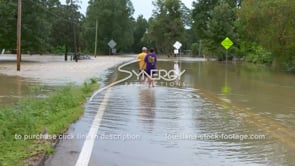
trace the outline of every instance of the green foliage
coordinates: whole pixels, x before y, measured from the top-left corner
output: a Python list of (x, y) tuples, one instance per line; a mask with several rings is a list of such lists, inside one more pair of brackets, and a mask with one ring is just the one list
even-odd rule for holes
[(98, 78), (92, 78), (88, 81), (85, 81), (83, 85), (82, 92), (83, 90), (84, 94), (89, 95), (90, 95), (90, 94), (93, 90), (94, 87), (96, 87), (95, 84), (96, 86), (99, 80)]
[(193, 56), (197, 56), (199, 53), (199, 43), (193, 43), (191, 47), (192, 52)]
[(50, 135), (56, 135), (64, 132), (68, 128), (69, 124), (78, 119), (84, 111), (82, 105), (85, 101), (85, 97), (90, 96), (92, 91), (97, 88), (96, 79), (91, 79), (88, 84), (81, 87), (77, 87), (70, 85), (61, 88), (50, 94), (47, 98), (41, 99), (31, 97), (23, 100), (15, 106), (4, 108), (0, 108), (0, 161), (1, 165), (24, 165), (24, 160), (34, 154), (41, 152), (45, 152), (49, 154), (53, 153), (53, 147), (43, 139), (29, 139), (25, 140), (23, 136), (30, 135), (30, 136), (47, 133)]
[(6, 48), (7, 50), (11, 49), (12, 50), (16, 48), (15, 43), (16, 45), (16, 32), (17, 10), (17, 6), (16, 2), (8, 0), (2, 0), (4, 1), (0, 1), (0, 18), (1, 22), (0, 31), (0, 47), (2, 48)]
[(205, 41), (202, 46), (204, 51), (205, 49), (207, 54), (214, 55), (219, 59), (224, 60), (225, 56), (224, 51), (220, 44), (222, 40), (226, 37), (231, 38), (235, 43), (238, 39), (238, 34), (236, 28), (234, 24), (237, 18), (235, 13), (237, 1), (233, 0), (223, 0), (219, 1), (215, 0), (211, 1), (205, 0), (201, 0), (197, 3), (194, 3), (193, 18), (194, 22), (193, 27), (196, 38), (195, 40), (199, 40), (201, 39)]
[[(21, 26), (22, 30), (21, 38), (22, 52), (43, 53), (49, 52), (53, 48), (67, 46), (70, 48), (73, 48), (73, 27), (77, 26), (80, 19), (81, 15), (78, 11), (78, 5), (75, 4), (71, 5), (61, 5), (58, 0), (49, 0), (45, 2), (44, 0), (27, 0), (22, 2), (22, 22)], [(0, 16), (1, 20), (0, 33), (0, 44), (1, 48), (15, 52), (16, 45), (17, 11), (17, 1), (5, 0), (0, 1)]]
[(44, 85), (31, 85), (29, 86), (28, 87), (29, 91), (35, 93), (36, 92), (40, 92), (43, 88), (44, 90)]
[(184, 37), (185, 30), (184, 25), (183, 15), (184, 13), (182, 5), (183, 5), (180, 0), (157, 0), (153, 2), (156, 9), (153, 15), (152, 19), (149, 20), (150, 27), (149, 28), (148, 36), (150, 40), (154, 43), (158, 52), (168, 54), (174, 51), (172, 46), (175, 41), (182, 41)]
[(141, 15), (142, 16), (139, 16), (134, 24), (134, 42), (132, 50), (135, 52), (139, 52), (143, 46), (148, 46), (149, 44), (146, 40), (145, 42), (144, 36), (147, 32), (148, 28), (148, 23), (146, 19)]
[(133, 22), (132, 15), (134, 11), (132, 4), (130, 0), (98, 0), (96, 1), (90, 1), (89, 4), (85, 22), (84, 25), (85, 31), (82, 36), (85, 41), (85, 46), (88, 51), (92, 51), (95, 44), (96, 20), (98, 23), (98, 52), (107, 54), (109, 51), (109, 47), (107, 44), (111, 39), (115, 40), (117, 44), (116, 48), (119, 50), (126, 50), (130, 48), (134, 42), (133, 33)]
[(63, 54), (67, 51), (66, 50), (64, 46), (57, 46), (51, 49), (51, 51), (52, 53), (57, 54)]
[(248, 62), (262, 64), (271, 64), (273, 59), (272, 56), (271, 52), (268, 51), (262, 47), (258, 45), (254, 44), (252, 44), (252, 46), (245, 58), (246, 61)]
[(279, 0), (263, 1), (244, 0), (241, 8), (238, 12), (239, 18), (240, 16), (241, 32), (244, 36), (244, 40), (253, 41), (257, 42), (260, 45), (272, 52), (274, 57), (273, 66), (277, 65), (281, 66), (284, 64), (291, 62), (294, 56), (295, 46), (295, 24), (294, 20), (295, 16), (295, 1), (291, 0), (287, 0), (283, 1)]
[(206, 36), (205, 30), (207, 29), (207, 22), (211, 19), (210, 12), (216, 5), (218, 1), (219, 0), (199, 0), (198, 2), (194, 2), (193, 6), (194, 8), (192, 12), (193, 25), (194, 35), (195, 36), (198, 38), (204, 39)]
[(288, 72), (295, 73), (295, 56), (291, 57), (289, 58), (291, 59), (285, 60), (284, 59), (283, 66), (282, 65), (284, 71), (285, 70)]

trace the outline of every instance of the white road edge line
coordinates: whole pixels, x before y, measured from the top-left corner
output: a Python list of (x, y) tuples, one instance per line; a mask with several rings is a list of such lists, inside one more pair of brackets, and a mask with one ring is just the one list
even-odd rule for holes
[(91, 155), (93, 150), (95, 139), (97, 135), (98, 130), (100, 126), (101, 121), (108, 102), (110, 90), (111, 87), (127, 80), (133, 76), (132, 72), (125, 70), (121, 69), (124, 67), (133, 63), (138, 62), (138, 60), (133, 60), (129, 62), (122, 65), (118, 67), (118, 71), (129, 74), (127, 77), (112, 83), (105, 87), (100, 89), (95, 92), (94, 93), (89, 100), (89, 102), (93, 102), (92, 101), (96, 95), (107, 89), (108, 89), (100, 106), (90, 129), (87, 136), (82, 148), (81, 153), (80, 151), (79, 157), (76, 163), (76, 166), (87, 166), (90, 160)]
[(126, 70), (123, 70), (122, 68), (133, 63), (138, 61), (139, 60), (134, 60), (120, 66), (119, 66), (118, 70), (121, 72), (130, 74), (127, 77), (118, 81), (114, 82), (107, 86), (103, 88), (96, 91), (91, 97), (89, 101), (90, 102), (92, 102), (93, 99), (96, 95), (105, 90), (108, 89), (106, 93), (102, 102), (101, 103), (94, 120), (93, 120), (92, 124), (85, 141), (83, 145), (82, 149), (79, 155), (78, 159), (76, 163), (76, 166), (87, 166), (90, 160), (91, 155), (93, 150), (95, 140), (97, 136), (97, 133), (101, 123), (102, 118), (108, 102), (111, 89), (109, 88), (115, 85), (125, 81), (132, 77), (132, 73)]
[(102, 118), (106, 108), (109, 98), (111, 90), (112, 89), (108, 89), (101, 103), (97, 113), (90, 129), (84, 143), (78, 159), (76, 163), (76, 166), (87, 166), (90, 160), (91, 155), (93, 150), (95, 140), (97, 137), (97, 133), (101, 123)]
[(138, 62), (138, 60), (133, 60), (129, 62), (118, 67), (118, 71), (120, 71), (120, 72), (129, 74), (129, 76), (127, 76), (127, 77), (112, 83), (107, 86), (104, 87), (100, 89), (95, 92), (94, 93), (89, 100), (91, 102), (96, 95), (105, 90), (111, 87), (127, 80), (132, 77), (133, 73), (132, 75), (132, 72), (125, 70), (121, 69), (124, 67), (133, 63)]

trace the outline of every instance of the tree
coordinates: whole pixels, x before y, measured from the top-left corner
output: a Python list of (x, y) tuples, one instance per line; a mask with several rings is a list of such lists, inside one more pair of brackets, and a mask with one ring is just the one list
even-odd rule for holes
[(241, 27), (245, 37), (244, 40), (249, 41), (256, 42), (260, 45), (269, 50), (273, 53), (274, 58), (273, 65), (275, 66), (280, 65), (278, 66), (284, 65), (289, 68), (295, 66), (295, 58), (294, 54), (295, 50), (295, 19), (295, 1), (291, 0), (279, 1), (281, 0), (263, 1), (244, 0), (241, 8), (238, 13), (239, 13)]
[(80, 25), (83, 18), (82, 14), (78, 11), (79, 7), (75, 2), (75, 1), (70, 2), (72, 3), (69, 2), (65, 5), (58, 5), (51, 9), (51, 13), (55, 13), (54, 17), (54, 20), (52, 20), (52, 26), (50, 36), (50, 43), (54, 50), (57, 51), (62, 51), (65, 55), (65, 60), (67, 60), (67, 55), (69, 50), (70, 51), (76, 53), (80, 52), (80, 33), (81, 25)]
[(137, 19), (135, 23), (134, 24), (134, 40), (133, 51), (137, 52), (141, 50), (141, 47), (146, 46), (149, 44), (144, 41), (144, 36), (147, 32), (148, 28), (148, 23), (146, 19), (141, 15), (137, 18)]
[(221, 41), (225, 39), (225, 37), (228, 37), (235, 41), (238, 37), (236, 31), (236, 29), (234, 23), (236, 19), (236, 15), (234, 10), (226, 1), (222, 0), (218, 3), (218, 5), (214, 7), (210, 14), (211, 18), (207, 23), (208, 27), (206, 31), (205, 29), (206, 39), (208, 43), (210, 43), (208, 47), (210, 52), (216, 53), (219, 58), (220, 59), (224, 60), (225, 58), (224, 49), (220, 46)]
[(207, 22), (211, 19), (211, 15), (210, 14), (211, 10), (215, 7), (218, 1), (219, 0), (200, 0), (197, 2), (193, 2), (193, 6), (192, 15), (193, 23), (192, 27), (194, 32), (194, 36), (196, 36), (196, 40), (203, 39), (207, 37), (205, 32), (208, 26), (207, 27)]
[(153, 3), (156, 8), (154, 12), (153, 16), (149, 21), (150, 26), (149, 29), (148, 34), (149, 38), (156, 46), (158, 52), (163, 53), (171, 53), (173, 48), (172, 46), (175, 41), (182, 41), (184, 37), (184, 30), (185, 32), (183, 14), (184, 12), (182, 6), (183, 5), (180, 0), (157, 0), (153, 2)]
[(8, 50), (15, 50), (16, 48), (16, 31), (17, 13), (17, 3), (9, 0), (3, 0), (1, 1), (0, 2), (0, 18), (1, 22), (0, 31), (0, 49), (3, 48), (7, 49)]
[[(21, 26), (22, 30), (22, 51), (24, 52), (28, 51), (42, 53), (51, 51), (52, 47), (63, 46), (67, 41), (65, 40), (73, 40), (72, 33), (70, 36), (69, 32), (73, 32), (73, 30), (70, 31), (65, 22), (74, 22), (69, 19), (69, 14), (67, 12), (67, 6), (62, 6), (58, 0), (28, 0), (26, 1), (22, 1), (22, 22)], [(15, 50), (16, 46), (16, 33), (17, 11), (17, 1), (3, 0), (0, 3), (0, 14), (1, 20), (3, 24), (0, 27), (0, 43), (1, 47), (12, 50)], [(74, 4), (72, 8), (73, 10), (72, 15), (78, 25), (80, 21), (79, 19), (81, 15), (78, 11), (78, 6)]]
[(22, 6), (22, 48), (24, 51), (28, 51), (41, 53), (47, 51), (49, 47), (48, 42), (48, 38), (51, 26), (50, 27), (50, 23), (48, 19), (48, 7), (44, 0), (35, 1), (31, 1), (29, 0), (27, 1), (23, 1)]
[(226, 37), (230, 37), (232, 39), (237, 43), (238, 37), (236, 29), (235, 22), (237, 18), (236, 15), (236, 11), (240, 6), (241, 0), (200, 0), (192, 5), (194, 8), (192, 12), (192, 17), (193, 21), (192, 30), (195, 37), (193, 40), (198, 41), (202, 40), (202, 44), (203, 50), (206, 50), (206, 53), (218, 56), (219, 59), (224, 59), (224, 53), (223, 49), (220, 45), (221, 41)]
[(108, 53), (109, 49), (107, 43), (112, 39), (116, 41), (118, 45), (117, 49), (122, 51), (127, 50), (131, 47), (134, 41), (133, 36), (133, 29), (132, 25), (133, 25), (132, 15), (134, 11), (132, 4), (130, 0), (90, 0), (87, 12), (85, 23), (85, 32), (83, 35), (83, 37), (87, 43), (87, 50), (92, 51), (95, 44), (95, 34), (96, 20), (98, 23), (98, 50), (102, 53)]

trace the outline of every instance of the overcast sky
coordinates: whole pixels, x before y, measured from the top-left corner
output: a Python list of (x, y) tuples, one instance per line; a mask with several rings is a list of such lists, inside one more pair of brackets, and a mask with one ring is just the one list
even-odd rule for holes
[[(131, 1), (133, 4), (135, 10), (134, 15), (135, 19), (136, 18), (140, 15), (143, 15), (146, 19), (150, 18), (152, 14), (152, 9), (153, 11), (154, 7), (152, 4), (152, 0), (131, 0)], [(81, 12), (85, 14), (87, 9), (88, 4), (88, 0), (79, 0), (83, 3), (79, 5), (81, 6)], [(195, 0), (182, 0), (182, 1), (187, 7), (192, 8), (192, 2)], [(66, 0), (60, 0), (62, 4), (64, 4)]]

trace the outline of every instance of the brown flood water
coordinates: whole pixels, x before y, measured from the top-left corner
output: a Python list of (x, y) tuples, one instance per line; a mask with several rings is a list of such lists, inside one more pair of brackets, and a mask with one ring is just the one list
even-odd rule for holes
[[(102, 163), (108, 165), (123, 163), (127, 165), (246, 165), (294, 165), (295, 150), (295, 76), (291, 74), (273, 72), (266, 68), (252, 65), (212, 62), (194, 62), (184, 61), (178, 63), (181, 70), (186, 70), (182, 78), (181, 86), (177, 87), (173, 84), (159, 81), (155, 89), (147, 89), (141, 86), (132, 86), (132, 78), (123, 85), (114, 87), (101, 127), (99, 131), (101, 135), (108, 133), (135, 133), (140, 136), (140, 140), (131, 142), (98, 140), (96, 144), (90, 164)], [(174, 62), (160, 61), (157, 68), (169, 70), (173, 69)], [(130, 71), (137, 66), (133, 65), (125, 68)], [(194, 138), (203, 135), (211, 138)], [(119, 78), (125, 78), (124, 74), (119, 74)], [(216, 139), (209, 136), (219, 136)], [(138, 82), (133, 77), (134, 83)]]
[(10, 104), (12, 104), (19, 100), (21, 98), (25, 96), (29, 95), (29, 91), (28, 86), (31, 84), (28, 79), (20, 77), (14, 76), (8, 76), (0, 74), (0, 107), (6, 106)]
[(213, 63), (182, 63), (183, 69), (187, 69), (187, 74), (184, 75), (184, 80), (188, 85), (208, 93), (207, 95), (215, 95), (216, 98), (223, 101), (229, 102), (231, 106), (237, 107), (245, 111), (250, 111), (260, 115), (268, 117), (281, 123), (287, 126), (295, 131), (295, 74), (290, 74), (278, 72), (273, 72), (266, 68), (252, 65), (234, 64), (228, 64), (211, 62)]
[[(141, 137), (136, 141), (109, 140), (100, 140), (96, 142), (90, 163), (90, 165), (121, 165), (248, 165), (293, 165), (295, 161), (295, 76), (291, 74), (273, 72), (266, 68), (251, 65), (233, 64), (227, 64), (215, 62), (195, 62), (183, 61), (178, 63), (181, 70), (187, 70), (182, 78), (182, 86), (178, 87), (172, 86), (157, 86), (153, 90), (141, 86), (137, 87), (121, 85), (113, 87), (100, 129), (98, 133), (102, 135), (113, 134), (132, 134)], [(0, 106), (13, 102), (18, 98), (26, 95), (28, 91), (26, 87), (30, 84), (28, 80), (18, 77), (11, 77), (0, 75)], [(73, 145), (73, 141), (63, 141), (69, 143), (68, 147), (63, 144), (57, 147), (56, 156), (59, 156), (57, 161), (53, 160), (52, 163), (58, 163), (64, 165), (74, 165), (80, 149), (83, 144), (83, 140), (79, 140)], [(97, 110), (97, 106), (103, 99), (103, 94), (99, 94), (94, 103), (88, 103), (94, 109), (86, 108), (84, 117), (72, 128), (74, 132), (86, 133)], [(229, 139), (225, 137), (232, 135), (243, 136), (253, 134), (265, 137), (251, 140)], [(189, 136), (201, 136), (202, 134), (224, 136), (222, 139), (185, 138)], [(158, 62), (158, 68), (172, 70), (174, 61)], [(118, 79), (125, 78), (125, 74), (113, 72), (118, 74)], [(136, 69), (136, 65), (130, 65), (126, 69)], [(135, 78), (127, 81), (136, 82)]]

